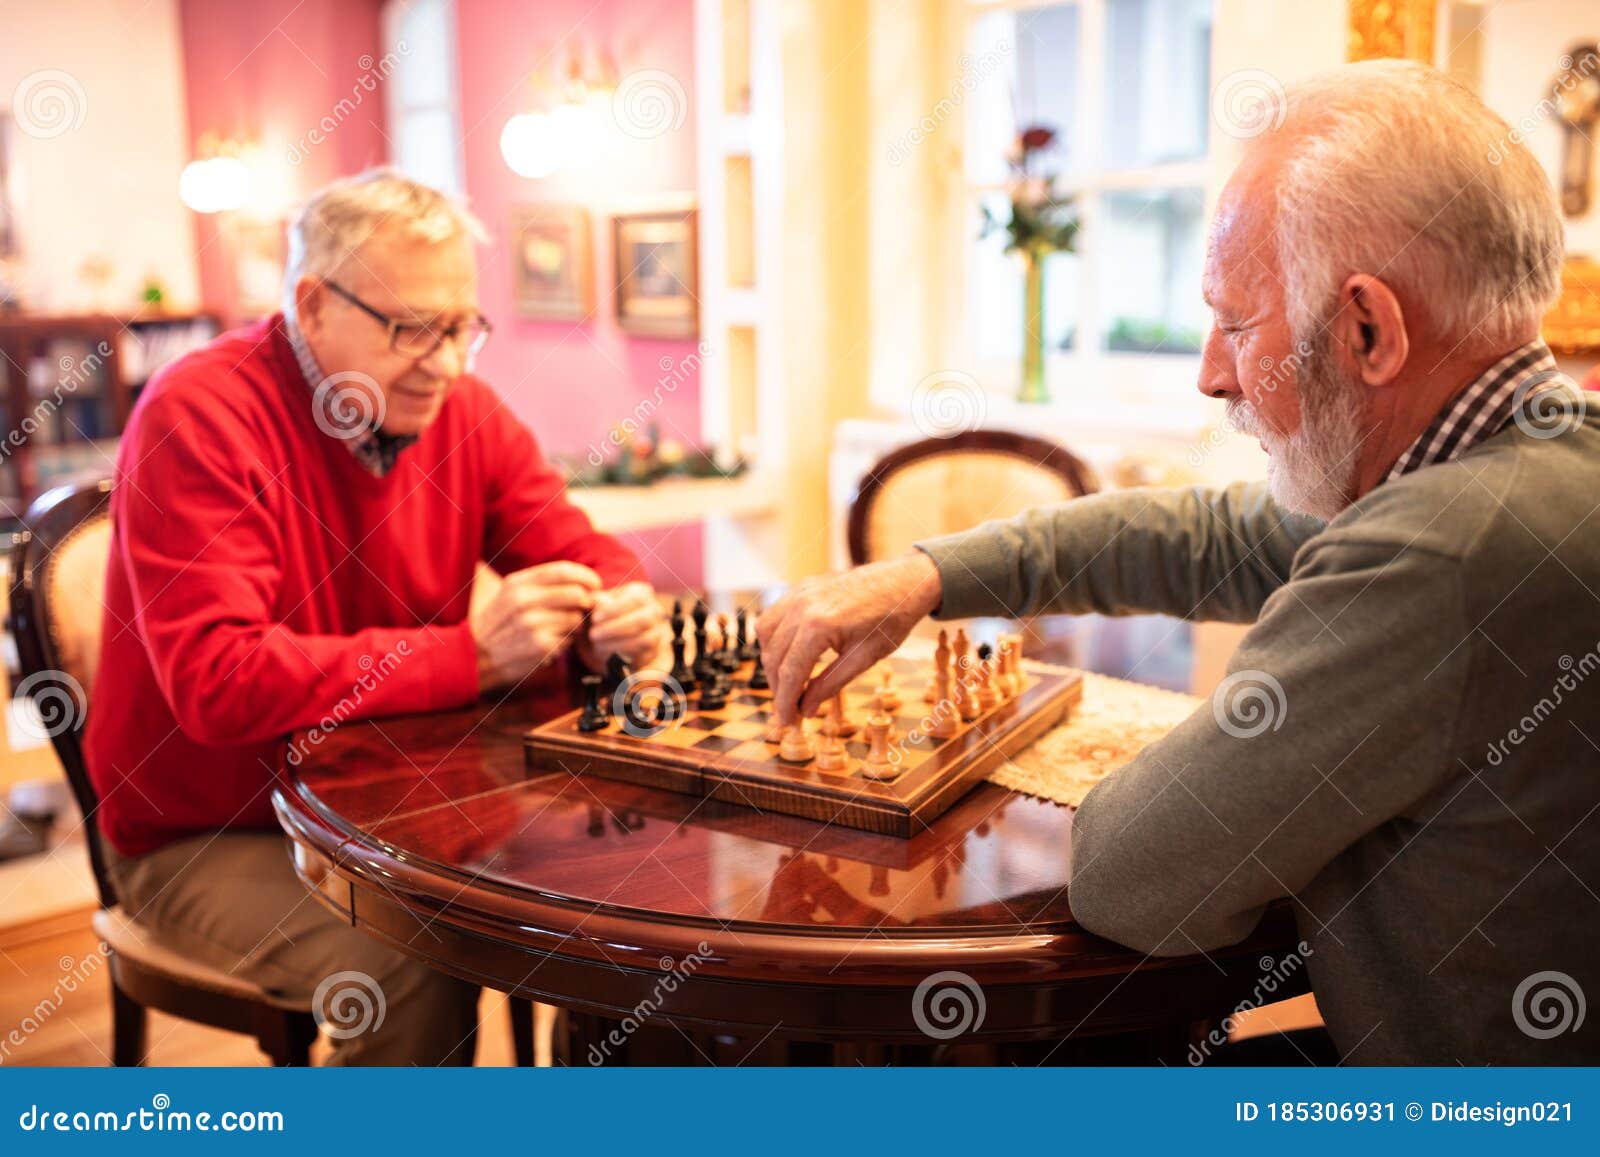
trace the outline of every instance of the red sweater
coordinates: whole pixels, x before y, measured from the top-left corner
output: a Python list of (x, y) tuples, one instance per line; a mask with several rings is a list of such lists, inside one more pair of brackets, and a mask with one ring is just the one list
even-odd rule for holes
[(113, 526), (101, 655), (86, 732), (87, 769), (100, 797), (99, 828), (121, 854), (138, 856), (186, 836), (225, 828), (272, 828), (270, 798), (289, 732), (325, 720), (457, 708), (477, 696), (476, 648), (466, 621), (475, 565), (482, 558), (501, 574), (561, 558), (590, 565), (609, 587), (638, 573), (637, 559), (566, 500), (560, 475), (546, 464), (530, 432), (482, 381), (467, 375), (456, 381), (436, 420), (383, 479), (366, 472), (345, 445), (316, 427), (310, 393), (276, 317), (218, 339), (156, 374), (135, 409), (120, 446), (112, 500)]

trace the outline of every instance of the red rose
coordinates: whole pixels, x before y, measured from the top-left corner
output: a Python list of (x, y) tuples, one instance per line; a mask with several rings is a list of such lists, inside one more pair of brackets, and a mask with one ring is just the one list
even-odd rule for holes
[(1054, 142), (1056, 135), (1055, 129), (1041, 125), (1027, 127), (1022, 133), (1020, 139), (1021, 145), (1024, 151), (1031, 152), (1047, 148)]

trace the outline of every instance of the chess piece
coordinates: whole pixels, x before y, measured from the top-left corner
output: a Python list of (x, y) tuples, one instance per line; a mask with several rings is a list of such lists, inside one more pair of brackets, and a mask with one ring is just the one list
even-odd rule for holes
[(806, 733), (802, 724), (795, 724), (784, 730), (780, 739), (779, 758), (787, 762), (803, 763), (812, 760), (816, 754), (815, 744), (810, 735)]
[(1006, 637), (1009, 644), (1009, 651), (1007, 662), (1012, 696), (1020, 695), (1026, 688), (1026, 678), (1022, 670), (1023, 638), (1022, 633), (1014, 633)]
[(888, 662), (879, 663), (878, 670), (880, 684), (876, 693), (878, 701), (883, 710), (891, 713), (901, 706), (902, 700), (900, 695), (894, 686), (894, 669)]
[(942, 631), (940, 652), (936, 652), (936, 663), (935, 668), (936, 698), (930, 717), (932, 722), (928, 732), (933, 736), (943, 738), (954, 736), (959, 728), (959, 711), (958, 704), (952, 694), (953, 683), (949, 661), (949, 653), (943, 642)]
[(694, 691), (696, 684), (696, 680), (686, 661), (685, 619), (682, 613), (681, 601), (675, 600), (671, 617), (673, 664), (669, 677), (686, 692)]
[(995, 681), (995, 663), (993, 647), (986, 643), (981, 645), (978, 650), (979, 661), (976, 673), (976, 688), (978, 704), (981, 710), (985, 712), (993, 710), (1001, 701)]
[(940, 698), (938, 672), (941, 667), (948, 668), (949, 654), (947, 629), (941, 628), (938, 635), (938, 645), (935, 651), (933, 672), (929, 678), (923, 695), (924, 703), (937, 704)]
[(584, 707), (577, 724), (578, 730), (584, 733), (591, 733), (603, 730), (609, 725), (609, 717), (601, 703), (601, 676), (588, 673), (580, 678), (585, 698)]
[(736, 617), (737, 627), (737, 642), (736, 655), (741, 662), (752, 660), (755, 656), (755, 638), (754, 633), (748, 630), (748, 613), (746, 608), (740, 607), (737, 611)]
[(721, 670), (730, 674), (739, 668), (739, 660), (737, 654), (737, 646), (727, 614), (721, 614), (718, 619), (721, 648), (717, 651), (716, 658)]
[(774, 715), (768, 723), (764, 737), (764, 741), (770, 744), (779, 744), (782, 739), (785, 729), (777, 720)]
[(626, 680), (630, 672), (629, 668), (623, 656), (618, 653), (612, 653), (606, 660), (605, 671), (602, 687), (607, 696), (614, 695), (616, 691)]
[(770, 684), (764, 666), (759, 639), (754, 644), (753, 652), (754, 656), (754, 666), (747, 685), (750, 690), (770, 690)]
[(814, 765), (818, 770), (841, 771), (847, 766), (848, 760), (845, 744), (840, 736), (839, 721), (843, 714), (842, 694), (832, 705), (824, 717), (821, 727), (822, 740), (818, 746)]
[(958, 629), (956, 644), (956, 657), (951, 678), (953, 694), (952, 698), (956, 713), (961, 720), (969, 722), (975, 720), (980, 713), (974, 689), (971, 683), (971, 659), (966, 653), (966, 641), (963, 633)]
[(839, 732), (842, 737), (849, 738), (857, 734), (860, 729), (859, 726), (849, 714), (843, 693), (841, 693), (833, 700), (837, 710)]
[(723, 709), (726, 705), (727, 688), (724, 678), (719, 674), (713, 676), (710, 682), (701, 685), (698, 703), (698, 709), (702, 711), (715, 711)]
[(1008, 700), (1016, 697), (1021, 690), (1015, 669), (1015, 636), (1007, 635), (1000, 638), (998, 645), (998, 657), (997, 684), (1002, 698)]
[(877, 780), (888, 780), (897, 777), (902, 770), (898, 763), (891, 758), (889, 747), (893, 731), (893, 721), (880, 699), (866, 723), (865, 728), (869, 745), (869, 751), (863, 762), (862, 773), (866, 778)]
[(691, 669), (696, 680), (709, 681), (713, 673), (707, 629), (708, 609), (703, 599), (697, 599), (692, 614), (695, 630), (695, 657)]

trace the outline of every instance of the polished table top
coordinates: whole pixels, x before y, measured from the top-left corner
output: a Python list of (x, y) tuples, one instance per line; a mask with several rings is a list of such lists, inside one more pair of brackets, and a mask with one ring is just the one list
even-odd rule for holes
[(347, 723), (314, 745), (298, 740), (304, 758), (287, 769), (275, 805), (295, 843), (301, 875), (325, 903), (416, 956), (482, 983), (576, 1008), (614, 1013), (630, 1009), (662, 976), (692, 957), (696, 984), (683, 986), (661, 1013), (691, 1023), (836, 1036), (858, 1032), (891, 1038), (915, 1033), (908, 1001), (883, 999), (944, 970), (957, 970), (987, 995), (986, 1031), (998, 1037), (1110, 1031), (1226, 1012), (1259, 974), (1258, 958), (1295, 940), (1287, 911), (1274, 912), (1251, 940), (1210, 957), (1149, 958), (1087, 933), (1072, 920), (1067, 885), (1073, 811), (985, 783), (910, 840), (878, 835), (584, 775), (582, 766), (550, 774), (525, 768), (522, 734), (561, 705), (520, 697), (459, 711)]

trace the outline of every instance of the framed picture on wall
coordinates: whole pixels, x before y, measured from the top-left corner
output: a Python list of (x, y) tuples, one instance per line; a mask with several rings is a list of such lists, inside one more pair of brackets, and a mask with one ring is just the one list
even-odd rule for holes
[(697, 215), (693, 209), (664, 212), (620, 213), (613, 218), (616, 317), (620, 328), (632, 335), (692, 339), (698, 335)]
[(594, 308), (589, 216), (583, 208), (572, 205), (542, 204), (518, 206), (513, 210), (511, 236), (516, 301), (519, 316), (536, 320), (585, 320)]

